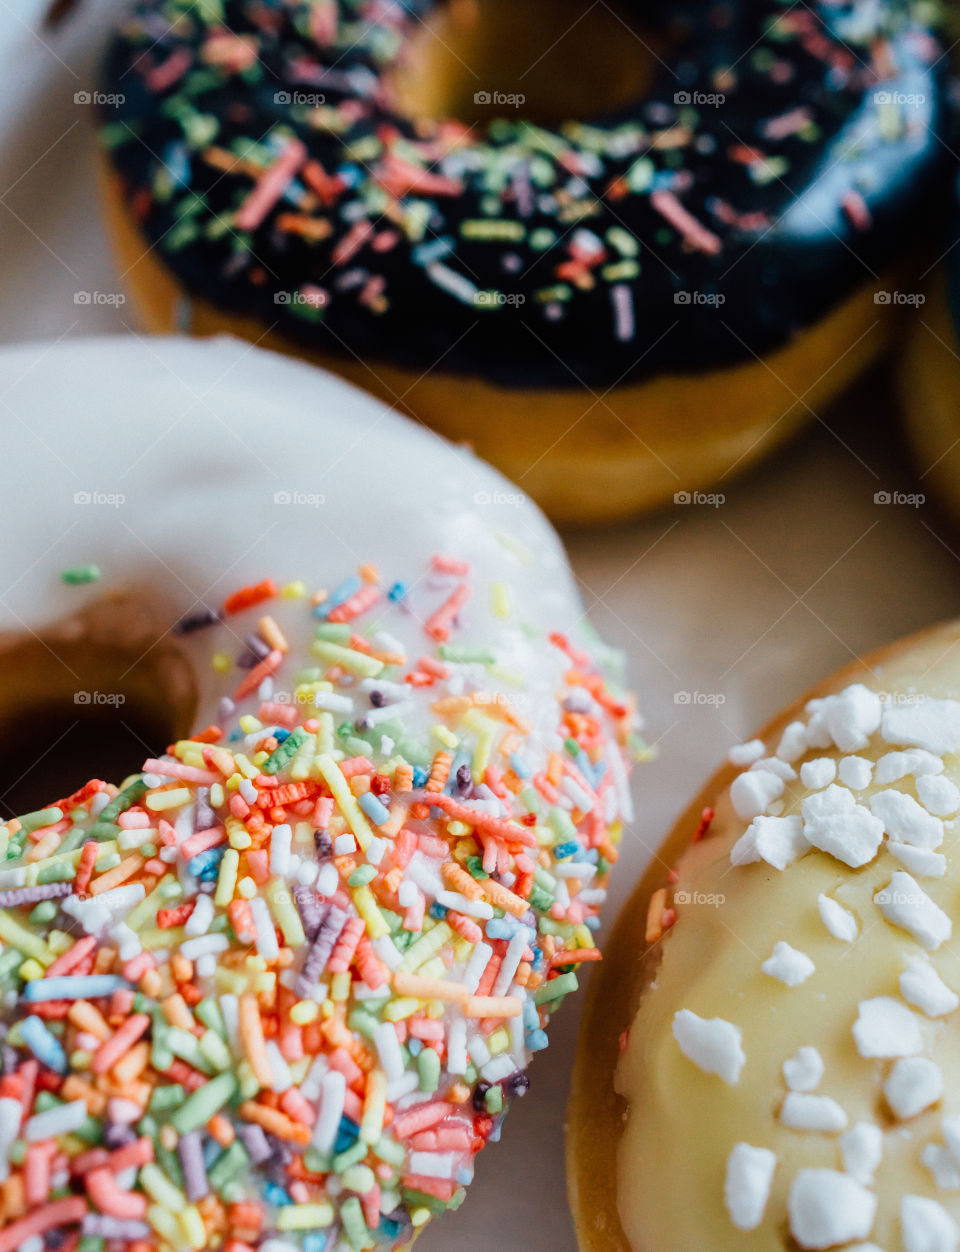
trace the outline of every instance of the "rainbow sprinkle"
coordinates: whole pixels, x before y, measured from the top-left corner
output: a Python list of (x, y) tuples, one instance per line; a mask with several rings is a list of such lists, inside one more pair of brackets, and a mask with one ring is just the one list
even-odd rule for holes
[[(636, 724), (630, 700), (613, 692), (591, 658), (557, 634), (544, 642), (559, 658), (558, 725), (549, 745), (523, 713), (522, 685), (514, 702), (493, 689), (496, 653), (452, 641), (471, 588), (468, 568), (444, 556), (430, 570), (441, 597), (423, 626), (424, 654), (413, 659), (367, 615), (404, 595), (368, 567), (324, 596), (262, 582), (178, 623), (181, 634), (204, 630), (229, 617), (246, 634), (244, 651), (227, 676), (222, 722), (175, 744), (118, 787), (95, 779), (62, 801), (0, 825), (0, 1252), (152, 1252), (157, 1248), (328, 1252), (402, 1246), (435, 1214), (461, 1204), (477, 1151), (494, 1138), (511, 1099), (527, 1091), (527, 1062), (547, 1044), (547, 1018), (576, 985), (579, 965), (599, 958), (593, 935), (624, 819), (631, 817), (624, 759)], [(282, 594), (315, 623), (310, 657), (293, 657), (280, 625), (265, 609)], [(425, 732), (410, 710), (428, 712)]]

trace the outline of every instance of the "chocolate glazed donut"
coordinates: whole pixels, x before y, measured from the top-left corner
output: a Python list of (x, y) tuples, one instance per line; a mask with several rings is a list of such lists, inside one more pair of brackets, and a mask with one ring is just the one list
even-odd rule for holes
[(515, 116), (473, 125), (412, 115), (396, 95), (394, 72), (437, 5), (431, 2), (213, 0), (193, 7), (171, 0), (138, 0), (123, 23), (106, 63), (104, 137), (114, 182), (139, 234), (181, 289), (228, 315), (246, 317), (304, 350), (422, 372), (440, 365), (442, 376), (547, 392), (631, 387), (668, 374), (690, 379), (767, 357), (838, 310), (921, 236), (920, 212), (941, 175), (948, 118), (940, 49), (907, 3), (885, 0), (875, 5), (746, 0), (693, 6), (672, 18), (668, 53), (645, 96), (602, 117), (571, 120), (550, 129)]

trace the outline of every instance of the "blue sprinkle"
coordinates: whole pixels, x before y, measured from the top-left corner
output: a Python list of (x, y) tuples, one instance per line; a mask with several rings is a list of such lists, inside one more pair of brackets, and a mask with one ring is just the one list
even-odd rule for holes
[(266, 1199), (272, 1204), (276, 1206), (282, 1206), (291, 1204), (292, 1200), (287, 1191), (278, 1184), (269, 1180), (264, 1185), (264, 1194)]
[[(386, 1217), (381, 1217), (377, 1232), (383, 1236), (392, 1243), (401, 1233), (401, 1224)], [(311, 1252), (305, 1238), (304, 1243), (305, 1252)], [(323, 1248), (318, 1251), (323, 1252)]]
[(488, 938), (497, 939), (508, 939), (512, 936), (512, 931), (509, 925), (504, 918), (494, 918), (487, 921), (485, 929)]
[(542, 967), (544, 958), (542, 949), (538, 947), (534, 951), (534, 957), (532, 963), (532, 967), (536, 972)]
[(277, 740), (278, 744), (281, 743), (289, 737), (290, 731), (286, 729), (278, 728), (272, 728), (272, 736)]
[(228, 742), (237, 742), (243, 739), (245, 736), (243, 731), (238, 728), (233, 730), (228, 737)]
[(226, 850), (226, 846), (222, 845), (217, 847), (208, 849), (192, 858), (188, 863), (187, 868), (189, 874), (194, 877), (200, 878), (206, 882), (213, 874), (214, 878), (218, 875), (220, 862)]
[(325, 1252), (328, 1242), (328, 1232), (313, 1231), (306, 1234), (303, 1239), (302, 1247), (304, 1252)]
[(424, 1045), (422, 1041), (415, 1038), (408, 1039), (407, 1046), (408, 1050), (413, 1057), (417, 1057), (422, 1050)]
[(569, 858), (579, 851), (579, 845), (575, 839), (555, 846), (553, 850), (554, 857), (558, 860)]
[(314, 615), (322, 620), (326, 620), (330, 612), (348, 599), (363, 587), (363, 581), (359, 575), (353, 575), (340, 584), (323, 602), (314, 608)]
[(32, 1015), (22, 1021), (20, 1027), (21, 1037), (35, 1057), (42, 1064), (60, 1074), (67, 1074), (68, 1064), (65, 1052), (60, 1043), (39, 1017)]
[(524, 1027), (529, 1032), (539, 1029), (539, 1014), (532, 997), (528, 997), (524, 1002), (523, 1012), (522, 1014)]
[(31, 980), (23, 989), (22, 998), (30, 1003), (53, 1000), (93, 999), (112, 995), (114, 991), (125, 988), (129, 985), (121, 978), (111, 975), (92, 975), (88, 976), (66, 976)]
[(346, 1150), (359, 1138), (359, 1125), (344, 1115), (340, 1123), (334, 1148), (335, 1152), (339, 1153)]
[(470, 1169), (462, 1168), (456, 1172), (456, 1180), (459, 1186), (468, 1186), (472, 1181), (473, 1177), (473, 1173)]
[(531, 1052), (537, 1052), (546, 1049), (548, 1045), (548, 1039), (546, 1034), (542, 1029), (538, 1029), (531, 1032), (527, 1035), (527, 1046)]
[(430, 907), (428, 911), (430, 916), (437, 920), (442, 920), (446, 917), (448, 910), (446, 907), (435, 902), (430, 905)]
[(429, 771), (421, 766), (415, 766), (413, 772), (413, 778), (412, 783), (414, 788), (418, 789), (424, 787), (429, 777)]
[(390, 811), (373, 792), (368, 791), (361, 794), (358, 799), (359, 805), (370, 820), (377, 826), (382, 826), (390, 819)]
[(408, 589), (405, 583), (399, 582), (395, 582), (390, 588), (388, 592), (388, 599), (395, 603), (404, 599), (407, 594)]
[(518, 777), (525, 780), (531, 777), (532, 771), (523, 759), (516, 753), (512, 753), (509, 758), (511, 767)]
[(584, 919), (584, 924), (592, 931), (597, 931), (600, 929), (601, 923), (600, 919), (595, 916), (591, 916)]

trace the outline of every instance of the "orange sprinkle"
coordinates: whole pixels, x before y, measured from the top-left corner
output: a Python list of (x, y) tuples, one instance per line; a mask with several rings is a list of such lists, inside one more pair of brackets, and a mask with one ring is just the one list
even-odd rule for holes
[(659, 940), (663, 933), (663, 929), (661, 920), (666, 900), (667, 888), (659, 888), (651, 897), (648, 907), (645, 930), (645, 943), (652, 944)]
[(255, 1101), (246, 1101), (241, 1105), (239, 1110), (241, 1117), (258, 1124), (264, 1129), (278, 1138), (305, 1146), (310, 1142), (311, 1135), (308, 1127), (293, 1120), (277, 1110)]
[(266, 579), (256, 584), (248, 585), (237, 590), (224, 601), (223, 610), (224, 614), (234, 614), (276, 596), (277, 588), (273, 579)]

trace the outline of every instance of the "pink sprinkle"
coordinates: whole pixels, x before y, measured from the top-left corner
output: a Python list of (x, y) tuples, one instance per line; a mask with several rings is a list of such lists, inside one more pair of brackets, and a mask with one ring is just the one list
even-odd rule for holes
[(631, 289), (625, 284), (619, 283), (612, 286), (610, 294), (614, 312), (614, 328), (617, 339), (623, 342), (631, 340), (635, 334), (635, 319), (633, 301)]
[(221, 780), (220, 776), (216, 773), (173, 761), (150, 759), (145, 762), (143, 767), (144, 771), (175, 778), (202, 786), (210, 786)]
[(472, 590), (468, 584), (461, 583), (439, 609), (428, 619), (425, 625), (425, 629), (428, 634), (439, 642), (445, 642), (449, 637), (451, 625), (457, 614), (470, 598)]
[(191, 859), (195, 856), (226, 841), (226, 829), (222, 826), (216, 826), (197, 832), (185, 840), (180, 846), (180, 852), (185, 859)]
[(841, 206), (856, 231), (868, 231), (872, 224), (872, 215), (863, 197), (856, 191), (851, 189), (841, 197)]
[(355, 256), (374, 233), (375, 228), (370, 221), (357, 221), (343, 237), (332, 251), (331, 259), (335, 266), (343, 266)]
[(443, 1101), (436, 1101), (418, 1107), (397, 1117), (394, 1122), (393, 1129), (395, 1136), (399, 1139), (408, 1138), (414, 1134), (435, 1125), (454, 1110), (452, 1106)]
[(164, 92), (178, 81), (190, 66), (192, 58), (190, 53), (185, 47), (180, 47), (164, 62), (150, 70), (145, 76), (145, 83), (150, 91), (159, 94)]
[[(256, 229), (281, 197), (307, 157), (307, 149), (298, 139), (291, 139), (277, 158), (264, 172), (237, 212), (235, 222), (237, 228), (246, 231)], [(248, 690), (253, 690), (258, 683), (254, 683)]]
[(719, 238), (702, 225), (680, 202), (672, 192), (660, 189), (651, 193), (650, 200), (651, 206), (673, 226), (690, 246), (709, 255), (715, 255), (722, 251), (722, 244)]

